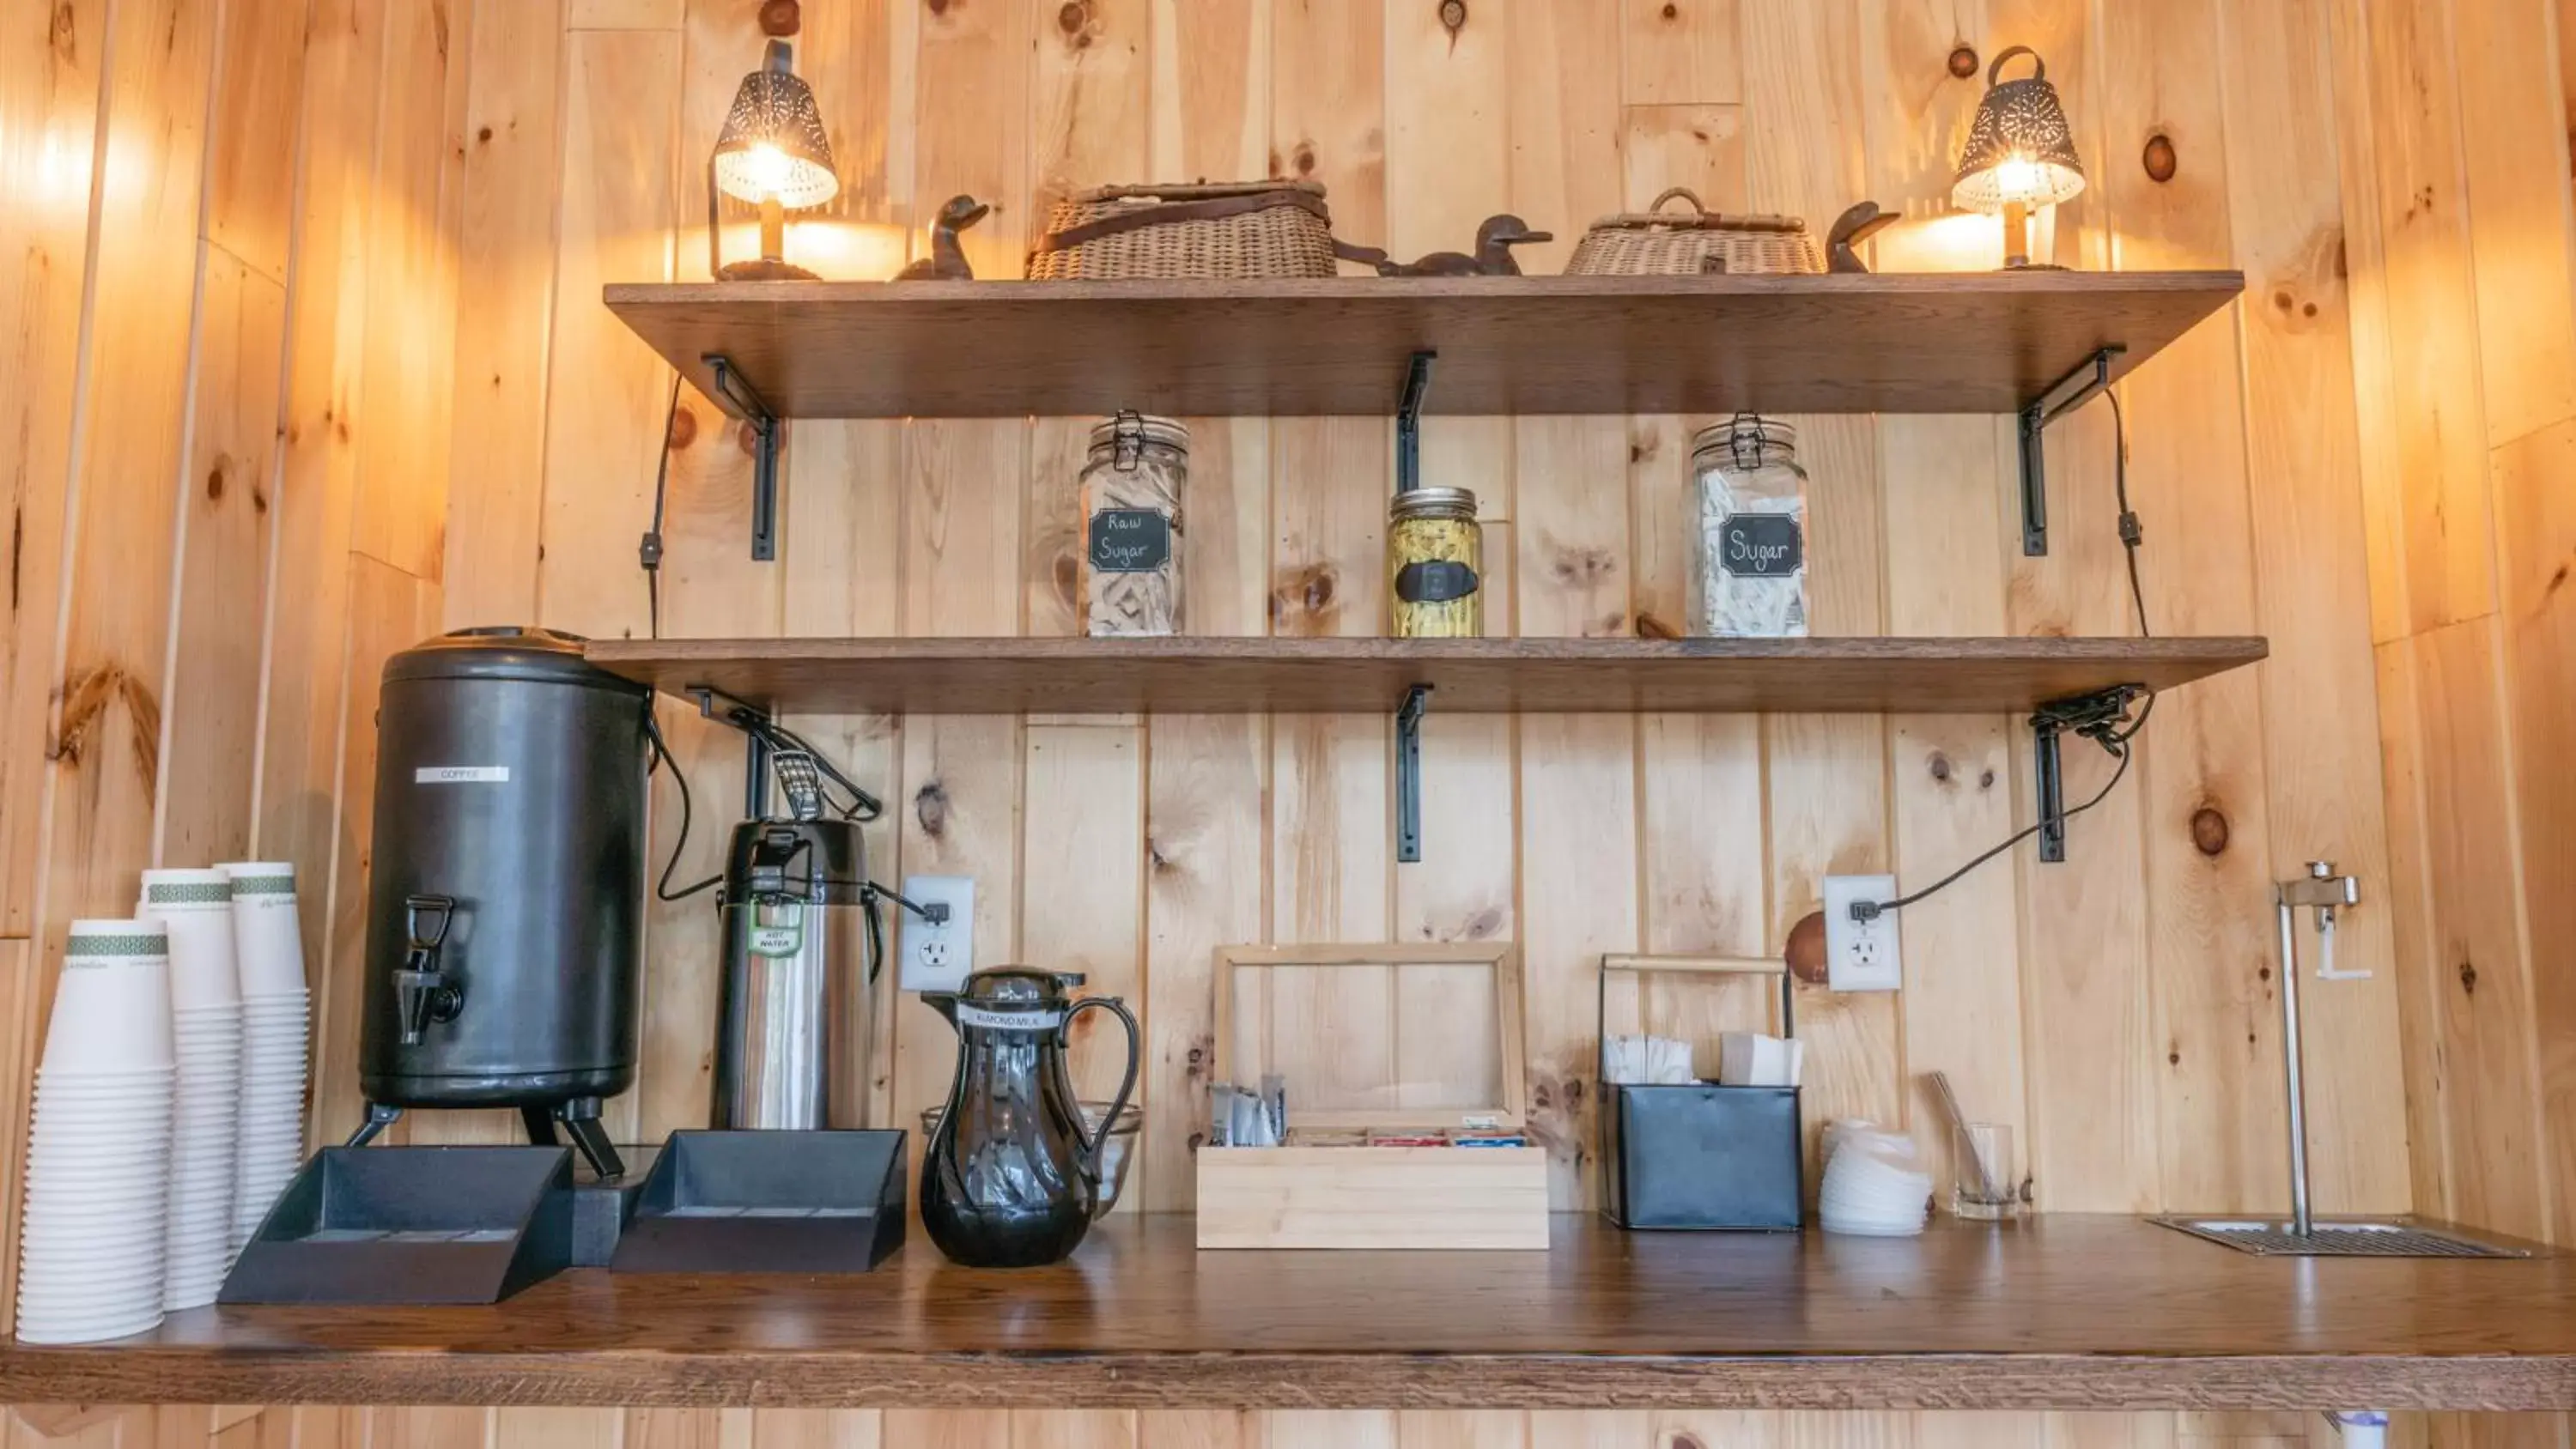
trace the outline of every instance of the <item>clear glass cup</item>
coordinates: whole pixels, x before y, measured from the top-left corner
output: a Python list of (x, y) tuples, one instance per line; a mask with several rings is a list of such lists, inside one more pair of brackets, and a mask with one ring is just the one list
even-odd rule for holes
[(1953, 1128), (1953, 1148), (1955, 1183), (1952, 1195), (1952, 1212), (1961, 1219), (1999, 1222), (2017, 1217), (2022, 1211), (2021, 1178), (2014, 1152), (2014, 1132), (2010, 1125), (1994, 1123), (1963, 1123)]

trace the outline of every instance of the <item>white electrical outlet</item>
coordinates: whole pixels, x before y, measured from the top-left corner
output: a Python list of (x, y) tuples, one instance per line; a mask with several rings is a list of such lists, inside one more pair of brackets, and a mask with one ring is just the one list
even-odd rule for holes
[(974, 911), (974, 886), (971, 877), (907, 876), (902, 889), (905, 897), (919, 906), (945, 905), (949, 911), (946, 920), (934, 923), (900, 907), (894, 908), (900, 917), (900, 988), (907, 991), (953, 991), (961, 988), (973, 967), (972, 930)]
[(1840, 992), (1895, 991), (1902, 987), (1902, 973), (1896, 912), (1883, 912), (1864, 922), (1853, 918), (1851, 907), (1855, 901), (1881, 902), (1893, 899), (1897, 894), (1894, 876), (1829, 876), (1822, 883), (1830, 989)]

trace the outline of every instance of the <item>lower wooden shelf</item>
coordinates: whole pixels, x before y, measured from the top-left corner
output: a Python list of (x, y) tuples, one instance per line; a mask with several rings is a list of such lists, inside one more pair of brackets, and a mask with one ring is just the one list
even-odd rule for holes
[(2567, 1410), (2576, 1407), (2576, 1260), (2288, 1260), (2251, 1258), (2129, 1218), (2055, 1216), (2001, 1229), (1943, 1223), (1919, 1239), (1621, 1233), (1590, 1217), (1559, 1216), (1548, 1252), (1196, 1252), (1187, 1216), (1113, 1218), (1066, 1265), (1006, 1272), (955, 1268), (919, 1239), (874, 1273), (852, 1277), (625, 1276), (575, 1270), (492, 1307), (426, 1309), (221, 1308), (177, 1314), (150, 1336), (89, 1348), (0, 1345), (0, 1399), (8, 1402), (991, 1407), (1701, 1407), (2050, 1410), (2317, 1409)]
[(698, 684), (783, 710), (841, 713), (1387, 712), (1415, 685), (1430, 684), (1433, 711), (1923, 713), (2002, 713), (2128, 683), (2164, 689), (2260, 661), (2268, 651), (2261, 638), (1851, 638), (1772, 640), (1244, 638), (1192, 636), (1125, 640), (1003, 638), (621, 640), (592, 642), (588, 657), (606, 668), (677, 694)]

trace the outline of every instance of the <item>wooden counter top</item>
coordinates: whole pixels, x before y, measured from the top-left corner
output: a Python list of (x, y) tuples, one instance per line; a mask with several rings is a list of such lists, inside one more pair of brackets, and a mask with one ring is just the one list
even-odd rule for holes
[(1551, 1253), (1196, 1253), (1186, 1216), (1115, 1220), (1065, 1266), (1012, 1273), (955, 1269), (919, 1239), (867, 1277), (653, 1278), (577, 1270), (494, 1307), (432, 1310), (210, 1309), (175, 1315), (154, 1335), (78, 1350), (0, 1345), (0, 1401), (848, 1406), (1618, 1407), (1650, 1405), (1827, 1409), (2576, 1408), (2576, 1257), (2515, 1261), (2255, 1259), (2128, 1218), (2056, 1217), (2001, 1230), (1943, 1225), (1919, 1240), (1622, 1234), (1588, 1217), (1560, 1217)]

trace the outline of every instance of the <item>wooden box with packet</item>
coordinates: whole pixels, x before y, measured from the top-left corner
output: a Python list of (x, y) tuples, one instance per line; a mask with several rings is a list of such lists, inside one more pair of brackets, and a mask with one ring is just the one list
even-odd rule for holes
[[(1495, 942), (1419, 945), (1226, 946), (1215, 952), (1215, 1030), (1207, 1069), (1210, 1081), (1247, 1083), (1252, 1106), (1231, 1107), (1222, 1146), (1215, 1131), (1197, 1153), (1197, 1244), (1200, 1248), (1545, 1249), (1549, 1233), (1548, 1154), (1525, 1136), (1526, 1080), (1521, 969), (1515, 948)], [(1267, 1108), (1265, 1085), (1285, 1103), (1276, 1121)], [(1230, 1145), (1238, 1134), (1275, 1145)]]

